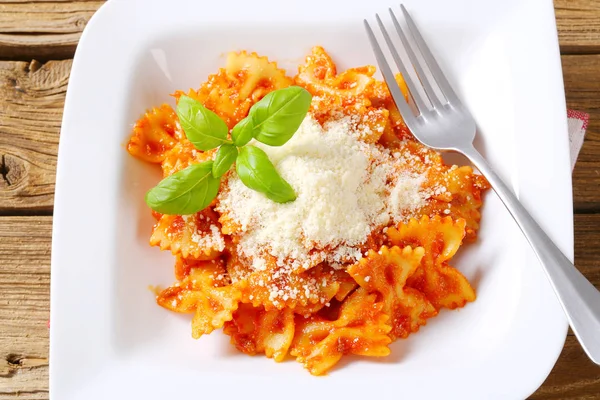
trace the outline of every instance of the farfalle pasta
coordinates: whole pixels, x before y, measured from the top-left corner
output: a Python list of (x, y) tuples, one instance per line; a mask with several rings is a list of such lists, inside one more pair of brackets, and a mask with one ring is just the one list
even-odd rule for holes
[(466, 233), (466, 223), (464, 219), (458, 219), (454, 220), (450, 217), (441, 218), (438, 214), (430, 218), (425, 215), (418, 220), (412, 219), (407, 223), (388, 229), (386, 233), (391, 243), (397, 246), (419, 246), (424, 248), (424, 255), (419, 266), (410, 277), (408, 281), (408, 286), (421, 291), (437, 310), (444, 308), (452, 309), (464, 306), (467, 302), (475, 300), (475, 293), (468, 281), (459, 271), (447, 263), (458, 250)]
[(378, 252), (370, 250), (367, 256), (348, 268), (348, 272), (367, 293), (375, 293), (380, 297), (383, 304), (383, 312), (390, 318), (389, 323), (391, 330), (389, 334), (392, 339), (401, 338), (406, 338), (410, 333), (417, 332), (421, 326), (426, 324), (427, 319), (437, 315), (437, 311), (429, 301), (424, 293), (407, 285), (408, 279), (413, 276), (420, 265), (425, 252), (423, 247), (412, 248), (408, 246), (402, 249), (396, 246), (390, 249), (383, 245)]
[(218, 221), (218, 216), (212, 209), (206, 209), (196, 214), (180, 216), (176, 215), (162, 215), (154, 226), (150, 241), (151, 246), (159, 246), (161, 250), (170, 250), (174, 255), (178, 255), (195, 260), (211, 260), (219, 257), (225, 248), (225, 239), (219, 228)]
[(320, 375), (324, 373), (339, 361), (343, 355), (352, 354), (364, 356), (379, 357), (387, 356), (390, 352), (388, 345), (391, 341), (389, 334), (391, 327), (387, 322), (389, 318), (383, 310), (384, 303), (377, 302), (375, 294), (369, 294), (364, 290), (358, 289), (340, 305), (338, 319), (330, 320), (319, 315), (312, 315), (308, 317), (298, 316), (297, 318), (295, 339), (292, 345), (290, 353), (314, 375)]
[(167, 309), (180, 313), (194, 313), (192, 321), (192, 336), (199, 339), (203, 334), (208, 334), (217, 329), (222, 328), (225, 323), (233, 318), (233, 312), (238, 309), (241, 298), (241, 292), (234, 286), (229, 284), (224, 276), (225, 269), (221, 262), (211, 262), (199, 267), (193, 268), (182, 281), (160, 292), (157, 298), (157, 303)]
[(284, 360), (293, 341), (296, 327), (294, 319), (294, 310), (289, 307), (281, 310), (273, 309), (268, 311), (263, 307), (255, 307), (247, 303), (241, 303), (231, 320), (226, 322), (224, 328), (224, 333), (231, 336), (231, 340), (238, 350), (249, 355), (254, 355), (263, 353), (268, 357), (280, 362)]
[[(490, 187), (484, 178), (471, 168), (446, 165), (439, 154), (416, 141), (407, 129), (384, 83), (375, 78), (375, 66), (362, 66), (338, 72), (332, 57), (321, 47), (314, 47), (293, 76), (265, 57), (243, 51), (229, 54), (225, 65), (198, 88), (173, 93), (176, 105), (184, 95), (197, 101), (221, 118), (230, 130), (247, 117), (253, 106), (271, 92), (299, 85), (312, 95), (308, 113), (291, 139), (281, 146), (268, 146), (255, 139), (250, 144), (267, 154), (275, 169), (296, 193), (293, 201), (278, 203), (244, 185), (234, 167), (223, 174), (217, 197), (203, 210), (184, 216), (153, 211), (156, 220), (149, 243), (173, 254), (175, 283), (157, 294), (157, 304), (174, 312), (191, 314), (192, 337), (197, 338), (222, 328), (238, 350), (249, 355), (262, 354), (278, 362), (294, 356), (312, 375), (324, 375), (345, 355), (384, 357), (391, 352), (389, 344), (419, 331), (443, 309), (459, 308), (476, 299), (475, 291), (463, 274), (448, 263), (464, 242), (473, 242), (477, 237), (483, 193)], [(160, 166), (164, 177), (169, 177), (195, 165), (216, 159), (217, 149), (201, 151), (186, 135), (174, 106), (163, 104), (147, 111), (134, 126), (127, 148), (132, 156)], [(400, 74), (396, 80), (406, 97), (409, 93)]]

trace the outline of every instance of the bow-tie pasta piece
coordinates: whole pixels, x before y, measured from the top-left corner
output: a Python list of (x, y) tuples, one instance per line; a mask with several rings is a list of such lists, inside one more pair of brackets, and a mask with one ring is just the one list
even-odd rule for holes
[[(209, 76), (208, 81), (201, 86), (197, 91), (190, 89), (187, 95), (192, 98), (197, 100), (224, 120), (231, 130), (240, 120), (247, 116), (251, 106), (267, 94), (272, 91), (290, 86), (293, 82), (292, 78), (287, 77), (284, 70), (280, 69), (275, 62), (271, 62), (265, 57), (261, 57), (254, 53), (249, 54), (244, 51), (238, 53), (230, 53), (227, 60), (226, 67), (219, 69), (218, 73)], [(184, 92), (176, 91), (173, 95), (178, 99)]]
[(364, 290), (359, 288), (343, 302), (339, 311), (339, 316), (336, 320), (331, 321), (317, 315), (306, 318), (296, 315), (296, 332), (290, 353), (314, 375), (322, 375), (330, 369), (346, 354), (379, 357), (387, 356), (390, 352), (388, 345), (391, 341), (388, 335), (391, 328), (387, 323), (388, 317), (382, 310), (383, 304), (377, 303), (375, 294), (370, 295)]
[(349, 123), (361, 128), (363, 135), (360, 139), (368, 143), (375, 143), (379, 140), (388, 124), (389, 112), (382, 100), (389, 97), (389, 93), (385, 85), (378, 81), (373, 76), (377, 70), (372, 66), (351, 68), (339, 74), (333, 61), (322, 47), (316, 45), (307, 57), (304, 65), (300, 65), (298, 74), (295, 78), (295, 83), (306, 88), (313, 96), (311, 110), (314, 116), (319, 122), (323, 123), (335, 116), (344, 115), (349, 116)]
[(231, 342), (242, 352), (251, 355), (263, 353), (268, 357), (273, 359), (278, 362), (283, 361), (293, 340), (295, 328), (294, 317), (294, 313), (291, 309), (275, 310), (266, 311), (263, 307), (255, 307), (250, 304), (246, 304), (242, 303), (233, 315), (233, 319), (225, 323), (223, 332), (231, 337)]
[(266, 256), (258, 262), (253, 262), (239, 253), (234, 245), (231, 249), (227, 262), (226, 267), (233, 283), (242, 292), (242, 302), (250, 303), (255, 307), (263, 306), (266, 310), (290, 308), (301, 314), (312, 314), (326, 305), (336, 296), (343, 298), (353, 289), (353, 283), (349, 281), (349, 276), (343, 271), (334, 269), (323, 263), (301, 273), (295, 273), (289, 268), (279, 265), (274, 256)]
[(470, 166), (459, 167), (446, 165), (440, 154), (430, 149), (413, 139), (408, 139), (398, 143), (394, 154), (399, 156), (403, 163), (399, 171), (409, 175), (413, 174), (424, 177), (419, 193), (424, 196), (425, 202), (416, 209), (412, 209), (404, 215), (404, 220), (423, 215), (433, 216), (438, 215), (442, 217), (451, 216), (455, 219), (462, 218), (466, 220), (466, 231), (465, 242), (475, 241), (481, 216), (480, 211), (482, 204), (482, 193), (489, 188), (489, 184), (483, 176), (475, 173)]
[(209, 334), (214, 330), (223, 327), (224, 323), (231, 320), (233, 312), (237, 310), (241, 295), (238, 289), (230, 284), (224, 267), (221, 262), (208, 263), (200, 268), (193, 268), (183, 280), (164, 290), (157, 297), (157, 303), (164, 308), (180, 313), (195, 313), (192, 322), (192, 337), (198, 339), (204, 334)]
[(330, 307), (331, 303), (334, 299), (341, 303), (357, 286), (353, 278), (343, 269), (334, 270), (324, 266), (320, 266), (316, 271), (318, 271), (317, 275), (321, 276), (321, 283), (320, 288), (321, 296), (321, 300), (315, 303), (309, 303), (306, 305), (297, 304), (293, 311), (296, 313), (306, 317), (317, 312), (325, 307)]
[(442, 218), (438, 216), (431, 218), (424, 216), (419, 220), (412, 219), (406, 224), (401, 224), (396, 228), (388, 229), (387, 234), (391, 243), (397, 246), (422, 246), (425, 250), (425, 254), (418, 269), (408, 280), (408, 286), (420, 290), (438, 310), (443, 307), (451, 309), (464, 306), (467, 302), (474, 301), (476, 297), (474, 290), (468, 281), (459, 271), (448, 264), (448, 260), (457, 252), (465, 235), (465, 229), (466, 223), (464, 219), (453, 221), (451, 217)]
[(419, 214), (432, 216), (437, 215), (443, 216), (452, 215), (454, 219), (461, 218), (466, 221), (466, 229), (465, 242), (472, 242), (476, 239), (481, 217), (480, 209), (483, 203), (481, 194), (491, 186), (482, 175), (475, 174), (471, 166), (453, 167), (443, 166), (443, 173), (430, 174), (432, 187), (438, 186), (445, 188), (444, 192), (435, 194), (430, 200), (425, 207), (419, 210)]
[(203, 151), (197, 150), (191, 142), (186, 138), (182, 138), (173, 148), (165, 153), (164, 159), (161, 164), (161, 166), (163, 173), (163, 177), (169, 176), (186, 168), (191, 165), (201, 163), (212, 159), (216, 150)]
[(225, 239), (221, 232), (217, 214), (211, 208), (207, 208), (193, 215), (177, 216), (179, 215), (162, 215), (159, 220), (154, 226), (150, 241), (150, 245), (160, 247), (161, 250), (169, 250), (175, 255), (181, 254), (184, 258), (193, 258), (203, 260), (209, 260), (217, 258), (225, 248)]
[(175, 146), (184, 135), (175, 112), (169, 105), (165, 104), (148, 111), (138, 120), (134, 126), (132, 135), (127, 145), (127, 149), (130, 154), (147, 162), (154, 163), (161, 163), (164, 159), (167, 152)]
[(203, 260), (191, 258), (186, 258), (177, 254), (174, 269), (175, 278), (180, 281), (184, 280), (188, 276), (192, 270), (196, 269), (207, 268), (214, 268), (214, 264), (217, 263), (224, 266), (224, 262), (219, 258), (208, 260)]
[(354, 265), (348, 268), (348, 272), (360, 286), (370, 293), (378, 293), (381, 297), (384, 305), (383, 309), (384, 313), (390, 316), (390, 324), (392, 328), (390, 335), (392, 339), (405, 338), (411, 333), (419, 330), (420, 326), (425, 325), (427, 319), (437, 315), (437, 311), (424, 295), (419, 291), (406, 285), (407, 280), (412, 276), (419, 266), (424, 254), (424, 249), (420, 247), (413, 249), (408, 246), (402, 249), (395, 246), (390, 249), (383, 245), (379, 252), (369, 251), (367, 256)]

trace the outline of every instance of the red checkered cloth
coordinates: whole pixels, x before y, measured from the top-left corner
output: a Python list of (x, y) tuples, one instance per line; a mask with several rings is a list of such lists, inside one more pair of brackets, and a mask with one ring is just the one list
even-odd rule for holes
[(583, 112), (572, 110), (567, 110), (568, 124), (568, 130), (570, 145), (570, 149), (571, 167), (574, 168), (579, 153), (584, 141), (584, 137), (588, 126), (589, 118), (589, 114)]

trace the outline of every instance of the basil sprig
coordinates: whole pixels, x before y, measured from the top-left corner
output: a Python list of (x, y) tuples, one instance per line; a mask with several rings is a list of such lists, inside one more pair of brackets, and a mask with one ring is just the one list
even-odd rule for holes
[(250, 113), (254, 125), (253, 132), (253, 137), (257, 140), (270, 146), (280, 146), (284, 144), (293, 136), (305, 117), (309, 109), (312, 97), (309, 92), (300, 87), (294, 86), (268, 93), (263, 99), (252, 106)]
[(224, 121), (213, 112), (205, 107), (199, 102), (187, 96), (181, 96), (178, 103), (176, 112), (179, 118), (180, 123), (185, 133), (188, 140), (198, 149), (204, 151), (213, 149), (227, 142), (228, 128)]
[(236, 171), (241, 181), (249, 188), (265, 194), (270, 199), (276, 202), (281, 203), (296, 200), (296, 195), (292, 187), (280, 176), (264, 151), (257, 147), (249, 145), (241, 148), (236, 163)]
[(199, 150), (206, 151), (218, 148), (214, 160), (192, 165), (164, 179), (147, 193), (145, 198), (146, 202), (153, 210), (163, 214), (180, 215), (192, 214), (208, 207), (217, 196), (222, 178), (235, 162), (239, 179), (249, 188), (262, 193), (271, 200), (280, 203), (296, 200), (296, 192), (279, 174), (265, 152), (259, 148), (248, 144), (253, 139), (271, 146), (282, 146), (295, 134), (307, 113), (311, 102), (311, 93), (300, 87), (293, 86), (271, 92), (250, 108), (248, 116), (240, 121), (231, 131), (232, 140), (228, 139), (228, 128), (224, 121), (216, 114), (205, 107), (198, 101), (183, 95), (178, 102), (176, 111), (181, 125), (188, 140)]
[(148, 192), (145, 197), (146, 203), (155, 211), (165, 214), (173, 214), (184, 215), (194, 213), (207, 207), (217, 195), (220, 185), (220, 179), (214, 178), (212, 174), (213, 161), (206, 162), (192, 165), (163, 179), (159, 184)]
[(225, 144), (220, 146), (216, 154), (214, 162), (212, 168), (212, 173), (214, 178), (219, 178), (225, 174), (230, 168), (236, 160), (238, 156), (238, 149), (235, 145), (231, 144)]
[(236, 146), (244, 146), (252, 140), (254, 127), (253, 121), (251, 116), (249, 115), (236, 124), (232, 130), (231, 134), (233, 141)]

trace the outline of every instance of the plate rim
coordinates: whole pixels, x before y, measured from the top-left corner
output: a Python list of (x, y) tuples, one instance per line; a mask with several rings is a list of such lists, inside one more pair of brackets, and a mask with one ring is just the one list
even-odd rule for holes
[[(65, 104), (59, 148), (56, 180), (55, 209), (52, 238), (51, 281), (51, 318), (53, 322), (50, 329), (50, 395), (54, 398), (59, 395), (53, 382), (58, 370), (56, 362), (59, 354), (56, 342), (63, 319), (63, 311), (57, 308), (60, 303), (56, 294), (61, 290), (62, 273), (58, 272), (60, 268), (65, 268), (65, 254), (64, 243), (68, 236), (60, 226), (68, 216), (65, 195), (69, 191), (68, 186), (74, 184), (67, 181), (66, 163), (72, 164), (74, 151), (67, 140), (73, 136), (72, 127), (77, 98), (78, 89), (76, 87), (85, 77), (85, 72), (80, 65), (84, 57), (88, 57), (89, 48), (94, 45), (95, 35), (110, 26), (114, 27), (114, 22), (124, 23), (141, 1), (113, 0), (102, 5), (89, 22), (82, 35), (74, 60)], [(553, 69), (561, 73), (560, 56), (552, 2), (544, 0), (530, 0), (548, 15), (548, 8), (552, 17), (552, 23), (546, 22), (546, 29), (554, 30), (554, 35), (550, 50), (557, 55)], [(562, 159), (558, 161), (569, 171), (568, 179), (562, 179), (561, 189), (568, 187), (569, 200), (572, 205), (571, 192), (570, 165), (568, 161), (568, 146), (566, 110), (564, 106), (564, 117), (553, 116), (564, 129), (565, 134), (563, 139)], [(572, 261), (573, 257), (572, 245), (573, 241), (573, 217), (571, 212), (570, 221), (566, 218), (570, 233), (561, 232), (558, 241), (562, 248), (567, 248), (567, 255)], [(563, 337), (560, 346), (556, 346), (554, 362), (546, 368), (547, 372), (536, 386), (530, 385), (532, 389), (528, 395), (534, 392), (548, 376), (563, 348), (568, 326), (564, 318), (563, 323)], [(561, 98), (554, 100), (554, 104), (565, 105), (564, 91)], [(160, 0), (150, 0), (143, 4), (153, 3), (160, 4)], [(527, 190), (522, 190), (520, 195), (527, 199)], [(262, 3), (269, 4), (270, 0), (258, 0)], [(187, 0), (180, 3), (193, 3), (193, 0)], [(545, 218), (540, 224), (549, 224)], [(551, 236), (556, 237), (556, 232), (550, 232)], [(562, 88), (562, 75), (560, 75), (560, 85)], [(309, 0), (308, 2), (319, 3), (315, 0)], [(243, 0), (236, 0), (243, 5)], [(562, 138), (554, 138), (560, 142)], [(555, 149), (561, 145), (554, 145)], [(549, 212), (542, 209), (542, 213)]]

